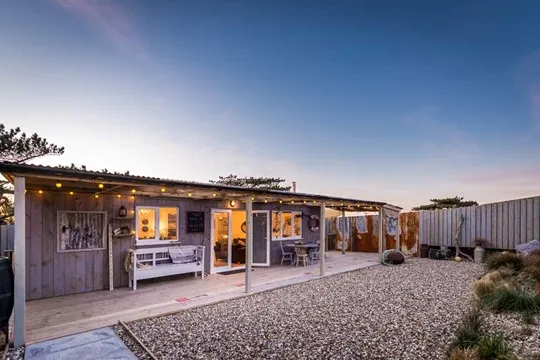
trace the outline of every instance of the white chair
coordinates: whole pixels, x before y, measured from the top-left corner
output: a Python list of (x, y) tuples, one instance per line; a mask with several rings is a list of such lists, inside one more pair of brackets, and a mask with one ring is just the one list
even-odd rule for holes
[(286, 251), (283, 246), (283, 241), (280, 241), (280, 245), (282, 254), (281, 265), (282, 266), (284, 261), (290, 261), (290, 264), (293, 265), (293, 257), (294, 253), (293, 250), (289, 251)]
[(309, 265), (309, 260), (307, 251), (307, 247), (304, 245), (297, 245), (295, 246), (296, 252), (296, 266), (298, 267), (299, 262), (302, 261), (303, 266)]
[(313, 249), (309, 252), (309, 259), (311, 263), (313, 263), (320, 260), (320, 244), (318, 241), (317, 246), (317, 247)]

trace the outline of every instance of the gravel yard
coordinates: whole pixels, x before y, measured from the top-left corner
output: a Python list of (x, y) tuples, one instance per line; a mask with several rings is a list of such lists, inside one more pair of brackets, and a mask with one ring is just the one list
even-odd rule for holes
[[(460, 263), (422, 259), (411, 259), (402, 265), (390, 267), (378, 266), (307, 282), (289, 287), (186, 311), (173, 315), (144, 320), (128, 324), (159, 359), (360, 359), (443, 359), (445, 351), (461, 318), (460, 309), (466, 309), (472, 301), (471, 283), (483, 273), (483, 267), (469, 262)], [(132, 341), (126, 340), (126, 344), (137, 354), (142, 350), (134, 346)], [(117, 329), (119, 335), (125, 340), (127, 336)]]

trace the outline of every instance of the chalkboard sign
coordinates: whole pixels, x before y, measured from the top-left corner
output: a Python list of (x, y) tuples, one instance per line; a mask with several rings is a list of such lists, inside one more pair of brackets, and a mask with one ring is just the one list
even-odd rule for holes
[(189, 233), (199, 233), (204, 232), (204, 228), (205, 228), (204, 224), (205, 214), (204, 212), (187, 212), (187, 228), (186, 232)]

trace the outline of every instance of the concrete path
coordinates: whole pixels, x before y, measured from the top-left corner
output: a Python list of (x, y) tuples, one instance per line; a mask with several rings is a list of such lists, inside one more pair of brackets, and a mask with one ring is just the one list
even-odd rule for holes
[(25, 352), (25, 360), (91, 360), (95, 359), (110, 360), (137, 360), (137, 358), (115, 334), (111, 328), (102, 328), (95, 330), (46, 341), (34, 344), (28, 345)]

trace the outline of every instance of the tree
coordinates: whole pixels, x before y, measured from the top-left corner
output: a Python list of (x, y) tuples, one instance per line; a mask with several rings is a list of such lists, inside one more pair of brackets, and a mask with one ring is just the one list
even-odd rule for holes
[[(4, 124), (0, 124), (0, 160), (21, 163), (33, 159), (47, 155), (59, 155), (64, 153), (64, 148), (50, 143), (44, 138), (42, 138), (35, 133), (29, 137), (18, 127), (14, 129), (7, 130)], [(8, 182), (4, 180), (0, 182), (0, 222), (13, 222), (13, 203), (8, 194), (12, 194), (13, 190)]]
[(479, 204), (475, 201), (463, 201), (463, 197), (456, 196), (452, 198), (434, 199), (430, 199), (431, 204), (423, 205), (413, 208), (413, 210), (431, 210), (459, 208), (464, 207), (472, 206), (476, 206)]
[(257, 177), (242, 177), (240, 178), (236, 175), (231, 174), (225, 177), (219, 175), (219, 180), (211, 180), (208, 182), (212, 183), (222, 185), (236, 186), (249, 188), (263, 190), (272, 190), (289, 191), (291, 190), (291, 186), (280, 185), (287, 180), (279, 178)]

